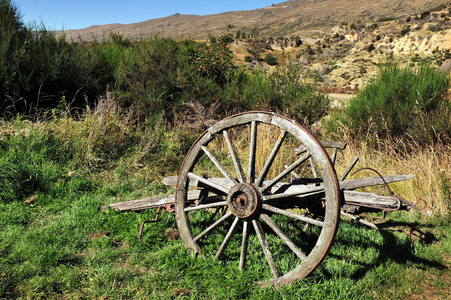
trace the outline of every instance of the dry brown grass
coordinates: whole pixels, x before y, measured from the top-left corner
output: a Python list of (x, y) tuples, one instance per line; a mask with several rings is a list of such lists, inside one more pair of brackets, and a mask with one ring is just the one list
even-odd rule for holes
[[(383, 175), (401, 174), (405, 175), (412, 174), (416, 176), (415, 178), (401, 183), (391, 184), (394, 192), (409, 201), (416, 203), (419, 198), (426, 200), (427, 206), (424, 212), (430, 214), (446, 215), (450, 213), (450, 208), (449, 189), (451, 186), (451, 149), (450, 145), (437, 145), (424, 148), (417, 147), (408, 154), (395, 148), (388, 146), (383, 150), (376, 150), (369, 148), (364, 143), (349, 143), (347, 148), (339, 157), (336, 167), (337, 173), (340, 175), (344, 170), (357, 155), (361, 159), (354, 170), (365, 167), (369, 167), (377, 170)], [(361, 172), (358, 176), (376, 176), (378, 175)]]

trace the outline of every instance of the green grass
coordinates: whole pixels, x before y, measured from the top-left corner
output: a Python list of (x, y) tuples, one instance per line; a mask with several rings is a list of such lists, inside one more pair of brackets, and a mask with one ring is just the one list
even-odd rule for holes
[[(126, 161), (120, 156), (99, 167), (84, 157), (86, 144), (68, 142), (59, 135), (66, 131), (66, 139), (75, 134), (77, 127), (67, 119), (54, 128), (48, 122), (46, 127), (19, 120), (14, 123), (5, 123), (1, 140), (2, 159), (0, 164), (5, 171), (16, 167), (18, 172), (4, 172), (3, 183), (11, 183), (8, 188), (3, 188), (0, 204), (0, 298), (96, 298), (205, 299), (319, 299), (368, 299), (405, 298), (424, 295), (446, 298), (450, 296), (447, 286), (450, 276), (449, 270), (451, 246), (451, 223), (447, 219), (431, 218), (412, 213), (394, 214), (391, 220), (395, 230), (387, 229), (380, 231), (342, 220), (334, 244), (322, 265), (307, 278), (280, 288), (260, 289), (254, 282), (271, 276), (256, 239), (249, 240), (249, 260), (244, 272), (237, 271), (237, 258), (241, 238), (232, 239), (224, 257), (216, 261), (209, 256), (194, 258), (188, 256), (180, 240), (173, 240), (167, 233), (168, 228), (177, 229), (174, 215), (169, 213), (162, 214), (158, 223), (146, 224), (141, 242), (137, 237), (140, 222), (154, 218), (155, 209), (138, 212), (99, 211), (100, 205), (171, 192), (155, 181), (160, 175), (150, 175), (145, 167), (130, 164), (134, 157)], [(268, 239), (273, 252), (282, 271), (292, 269), (297, 260), (289, 256), (286, 248), (269, 234)], [(410, 235), (409, 227), (426, 232), (428, 239), (422, 240)], [(214, 252), (223, 239), (214, 239), (207, 252)], [(276, 220), (288, 232), (296, 229), (291, 224)], [(156, 167), (166, 158), (154, 158)], [(126, 153), (139, 156), (139, 151)], [(28, 185), (30, 176), (35, 184)], [(172, 140), (168, 132), (167, 142)], [(167, 152), (172, 148), (161, 148)], [(61, 128), (65, 121), (67, 128)]]
[[(440, 225), (423, 220), (420, 226), (428, 228), (440, 241), (429, 244), (409, 239), (405, 233), (399, 233), (388, 230), (378, 231), (344, 221), (340, 226), (336, 241), (321, 268), (315, 271), (310, 277), (279, 289), (259, 289), (254, 283), (260, 273), (266, 266), (259, 261), (254, 262), (243, 272), (237, 272), (236, 265), (201, 257), (196, 259), (188, 256), (180, 241), (168, 239), (165, 235), (166, 228), (176, 228), (173, 214), (162, 214), (160, 222), (146, 225), (142, 242), (136, 238), (140, 222), (152, 218), (152, 211), (133, 213), (99, 212), (99, 206), (116, 199), (107, 196), (100, 189), (77, 197), (69, 196), (59, 200), (66, 204), (51, 214), (53, 204), (40, 204), (39, 198), (34, 205), (16, 202), (1, 204), (0, 220), (2, 225), (0, 246), (1, 260), (1, 297), (12, 298), (56, 298), (64, 296), (87, 298), (111, 297), (116, 298), (170, 298), (174, 297), (227, 299), (234, 298), (291, 298), (314, 299), (319, 298), (338, 299), (387, 298), (394, 292), (397, 299), (425, 292), (416, 285), (423, 282), (424, 277), (434, 276), (437, 295), (449, 296), (446, 286), (450, 275), (443, 257), (450, 249), (449, 223)], [(416, 223), (401, 221), (406, 225), (416, 226)], [(439, 276), (447, 275), (440, 281)]]

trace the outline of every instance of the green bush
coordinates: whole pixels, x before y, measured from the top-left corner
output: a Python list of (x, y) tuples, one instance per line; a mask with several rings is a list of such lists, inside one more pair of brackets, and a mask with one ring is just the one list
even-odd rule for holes
[(127, 58), (119, 65), (115, 93), (123, 107), (134, 107), (140, 119), (156, 120), (163, 114), (166, 121), (172, 122), (182, 108), (184, 103), (191, 101), (196, 101), (205, 105), (209, 105), (217, 100), (220, 88), (234, 75), (232, 67), (223, 56), (215, 60), (215, 55), (219, 55), (220, 51), (189, 40), (177, 41), (173, 39), (156, 37), (146, 40), (142, 40), (136, 43), (133, 50)]
[(359, 92), (344, 111), (333, 113), (330, 120), (324, 123), (329, 133), (337, 134), (341, 136), (346, 135), (369, 141), (376, 147), (376, 139), (383, 139), (407, 141), (413, 141), (420, 144), (434, 143), (440, 140), (451, 141), (451, 107), (447, 97), (447, 91), (451, 80), (447, 74), (436, 69), (429, 65), (421, 65), (418, 69), (402, 68), (395, 64), (382, 67), (376, 79), (364, 89)]
[(384, 17), (380, 18), (376, 21), (379, 22), (387, 22), (397, 20), (397, 18), (393, 17)]
[(430, 15), (430, 11), (425, 11), (423, 12), (422, 12), (419, 18), (419, 19), (423, 19)]
[(85, 98), (94, 100), (99, 94), (103, 94), (108, 84), (114, 83), (111, 68), (106, 67), (107, 62), (101, 59), (86, 45), (67, 42), (64, 35), (58, 38), (52, 33), (46, 30), (44, 24), (32, 29), (26, 27), (22, 22), (16, 7), (8, 0), (1, 0), (0, 5), (1, 14), (0, 21), (0, 85), (2, 92), (0, 96), (0, 107), (3, 113), (15, 115), (19, 113), (34, 114), (39, 110), (68, 105), (79, 107), (86, 104)]
[(325, 93), (317, 90), (316, 85), (307, 83), (301, 80), (299, 76), (301, 66), (290, 65), (279, 68), (269, 73), (265, 73), (257, 71), (251, 76), (248, 76), (242, 85), (238, 86), (233, 83), (226, 87), (224, 93), (224, 97), (233, 101), (230, 106), (240, 107), (243, 110), (252, 110), (259, 109), (273, 111), (291, 117), (308, 126), (316, 122), (328, 112), (330, 103), (329, 99)]
[(277, 65), (277, 58), (270, 54), (267, 54), (264, 59), (265, 62), (270, 65)]
[(9, 94), (13, 94), (16, 87), (14, 75), (20, 71), (20, 62), (26, 57), (25, 50), (26, 43), (31, 37), (31, 33), (24, 25), (19, 14), (17, 7), (12, 4), (9, 0), (0, 0), (0, 87), (3, 92), (0, 95), (0, 107), (4, 108), (9, 104), (8, 102)]

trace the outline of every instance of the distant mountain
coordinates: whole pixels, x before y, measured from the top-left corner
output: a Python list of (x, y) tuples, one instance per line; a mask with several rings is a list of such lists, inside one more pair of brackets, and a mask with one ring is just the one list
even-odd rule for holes
[(372, 0), (368, 1), (354, 0), (291, 0), (263, 8), (247, 11), (237, 11), (205, 16), (176, 14), (168, 17), (150, 20), (138, 23), (126, 24), (95, 25), (84, 29), (66, 31), (67, 37), (77, 40), (89, 41), (95, 39), (101, 39), (107, 32), (118, 32), (129, 38), (147, 37), (154, 34), (158, 34), (175, 38), (186, 37), (197, 39), (206, 39), (209, 34), (219, 35), (225, 32), (230, 24), (234, 26), (234, 32), (264, 36), (290, 36), (295, 35), (303, 38), (324, 36), (333, 27), (342, 23), (365, 23), (379, 20), (385, 18), (395, 18), (431, 10), (450, 1), (440, 0)]

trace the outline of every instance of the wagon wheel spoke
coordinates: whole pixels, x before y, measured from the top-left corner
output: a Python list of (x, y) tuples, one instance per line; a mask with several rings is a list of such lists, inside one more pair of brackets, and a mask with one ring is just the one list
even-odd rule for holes
[(277, 225), (269, 216), (265, 214), (261, 214), (261, 217), (265, 222), (287, 245), (298, 257), (302, 260), (306, 259), (306, 255), (294, 244), (291, 240)]
[(274, 160), (278, 153), (281, 147), (286, 135), (286, 131), (284, 130), (283, 129), (277, 140), (274, 146), (272, 151), (269, 156), (255, 183), (256, 186), (261, 186), (264, 180), (267, 175), (269, 170), (273, 164)]
[(224, 207), (228, 204), (227, 203), (226, 201), (220, 201), (218, 202), (207, 204), (184, 208), (185, 213), (186, 212), (202, 210), (217, 207)]
[(223, 135), (228, 147), (230, 156), (231, 156), (234, 166), (236, 172), (238, 177), (239, 182), (243, 183), (243, 182), (247, 181), (241, 164), (237, 154), (236, 149), (229, 137), (227, 130), (223, 130)]
[(314, 163), (314, 159), (313, 161), (312, 157), (310, 157), (309, 160), (312, 172), (313, 177), (315, 178), (319, 177), (318, 176), (315, 164)]
[(241, 271), (245, 268), (247, 250), (249, 233), (248, 228), (248, 221), (244, 221), (243, 224), (242, 244), (241, 249), (239, 266), (239, 270)]
[(276, 264), (274, 260), (265, 236), (265, 234), (260, 222), (259, 220), (253, 219), (252, 222), (261, 246), (264, 253), (269, 266), (273, 275), (274, 279), (278, 278), (280, 275), (277, 269)]
[(285, 210), (266, 204), (263, 204), (262, 207), (265, 210), (282, 215), (298, 220), (314, 225), (322, 227), (324, 226), (324, 222), (311, 218), (301, 215)]
[(232, 236), (233, 235), (239, 220), (239, 218), (237, 217), (235, 217), (234, 221), (231, 226), (226, 236), (225, 237), (223, 242), (217, 252), (215, 256), (215, 259), (218, 259), (221, 255), (227, 246)]
[(204, 152), (210, 159), (221, 172), (222, 174), (234, 184), (236, 184), (238, 183), (236, 179), (234, 179), (232, 175), (230, 173), (218, 160), (205, 146), (203, 146), (201, 147)]
[(232, 213), (230, 212), (228, 212), (219, 219), (213, 224), (208, 227), (202, 232), (200, 234), (193, 238), (193, 241), (196, 241), (204, 236), (213, 229), (219, 225), (232, 215)]
[(188, 178), (192, 180), (196, 180), (208, 186), (214, 190), (216, 190), (222, 192), (223, 194), (227, 194), (229, 191), (229, 189), (214, 182), (208, 179), (198, 175), (191, 172), (188, 172), (187, 174)]
[(247, 182), (252, 184), (255, 180), (255, 167), (256, 149), (257, 129), (257, 125), (256, 121), (252, 121), (251, 124), (251, 132), (249, 160), (248, 167)]
[(273, 179), (265, 184), (263, 187), (259, 187), (259, 192), (263, 193), (272, 187), (276, 184), (295, 169), (301, 165), (303, 163), (310, 157), (310, 156), (309, 152), (300, 158), (283, 171)]

